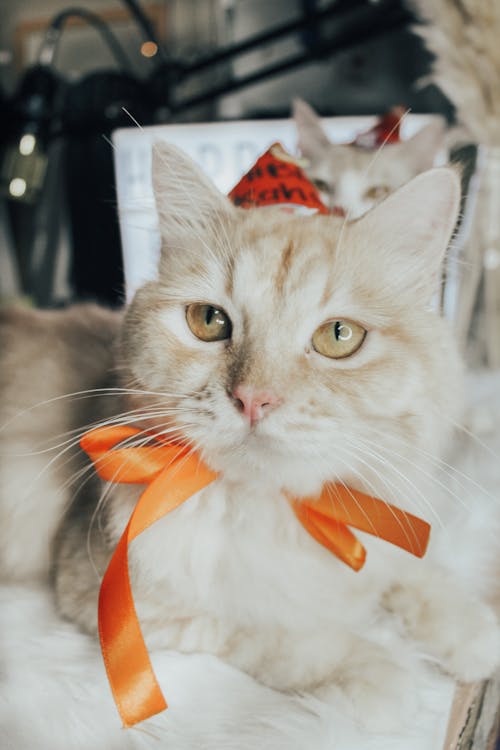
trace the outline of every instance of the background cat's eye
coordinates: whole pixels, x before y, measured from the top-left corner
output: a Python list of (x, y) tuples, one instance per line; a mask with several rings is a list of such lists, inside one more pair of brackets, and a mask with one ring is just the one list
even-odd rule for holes
[(383, 185), (375, 185), (370, 188), (365, 192), (364, 197), (365, 199), (374, 200), (380, 201), (389, 194), (390, 190), (389, 186)]
[(334, 190), (334, 186), (330, 183), (326, 182), (325, 180), (319, 179), (313, 179), (312, 181), (316, 188), (321, 192), (333, 194)]
[(347, 357), (355, 353), (362, 345), (366, 335), (366, 330), (358, 324), (350, 320), (342, 319), (328, 321), (317, 328), (313, 335), (312, 340), (313, 347), (318, 353), (330, 358), (339, 359)]
[(201, 340), (209, 342), (224, 340), (230, 338), (232, 331), (232, 326), (231, 321), (227, 314), (221, 309), (212, 305), (204, 303), (194, 303), (187, 306), (186, 311), (186, 319), (189, 327), (193, 334)]

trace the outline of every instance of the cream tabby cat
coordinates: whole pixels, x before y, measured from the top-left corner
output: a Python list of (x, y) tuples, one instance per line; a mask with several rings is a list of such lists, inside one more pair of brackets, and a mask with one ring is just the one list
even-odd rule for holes
[(396, 143), (386, 143), (382, 149), (361, 147), (355, 145), (334, 143), (330, 141), (317, 114), (304, 100), (295, 99), (293, 109), (293, 114), (298, 133), (298, 144), (303, 156), (310, 162), (306, 168), (308, 175), (318, 188), (325, 204), (330, 207), (342, 207), (353, 218), (360, 216), (389, 194), (418, 174), (432, 167), (435, 163), (436, 157), (445, 146), (444, 123), (437, 119), (424, 126), (412, 138)]
[[(458, 212), (459, 180), (451, 168), (434, 169), (419, 176), (354, 223), (330, 216), (292, 217), (275, 208), (235, 209), (181, 152), (165, 144), (155, 147), (153, 170), (163, 247), (158, 279), (140, 289), (123, 318), (85, 306), (66, 313), (5, 313), (0, 332), (4, 352), (2, 409), (1, 564), (5, 581), (52, 578), (59, 612), (94, 636), (99, 581), (142, 488), (120, 485), (104, 488), (96, 478), (86, 482), (75, 498), (68, 484), (85, 462), (64, 433), (77, 437), (86, 423), (109, 419), (184, 437), (221, 477), (141, 535), (130, 547), (130, 565), (135, 601), (147, 643), (161, 666), (168, 651), (194, 655), (180, 685), (171, 684), (163, 748), (303, 748), (297, 722), (307, 723), (308, 748), (338, 747), (315, 741), (313, 714), (303, 714), (295, 690), (335, 712), (344, 703), (357, 719), (372, 729), (395, 728), (415, 711), (414, 688), (425, 653), (460, 681), (487, 678), (500, 662), (500, 633), (494, 614), (442, 553), (448, 541), (446, 530), (460, 502), (446, 493), (437, 468), (460, 404), (459, 365), (448, 327), (428, 306), (438, 284), (440, 267)], [(369, 554), (365, 568), (357, 574), (324, 549), (299, 525), (283, 493), (301, 496), (317, 493), (326, 481), (344, 482), (420, 515), (433, 523), (430, 550), (421, 561), (373, 537), (362, 538)], [(215, 667), (202, 654), (212, 654), (256, 680), (241, 687), (237, 671), (221, 672), (207, 688), (217, 707), (209, 716), (202, 706), (186, 717), (181, 706)], [(115, 747), (120, 740), (119, 721), (109, 704), (86, 741), (81, 730), (65, 740), (65, 748)], [(13, 748), (56, 746), (40, 722), (27, 729), (13, 707), (2, 716)], [(91, 399), (85, 389), (117, 387)], [(79, 709), (68, 694), (65, 710), (77, 716)], [(55, 400), (62, 393), (84, 391), (80, 398)], [(39, 450), (60, 443), (48, 457)], [(42, 401), (42, 405), (19, 415), (20, 410)], [(109, 345), (117, 337), (115, 355)]]

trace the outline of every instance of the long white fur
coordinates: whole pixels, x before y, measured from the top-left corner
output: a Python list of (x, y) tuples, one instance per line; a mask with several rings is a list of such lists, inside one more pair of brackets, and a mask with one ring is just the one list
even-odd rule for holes
[(169, 702), (169, 711), (153, 718), (136, 729), (122, 730), (111, 695), (96, 641), (58, 618), (54, 610), (49, 591), (40, 587), (2, 586), (0, 590), (0, 656), (2, 667), (0, 698), (0, 746), (5, 750), (164, 750), (272, 750), (392, 750), (441, 750), (443, 715), (450, 703), (453, 687), (452, 680), (422, 668), (419, 681), (421, 701), (419, 719), (391, 734), (374, 734), (363, 729), (353, 718), (350, 707), (339, 690), (335, 709), (309, 696), (291, 696), (268, 689), (214, 657), (201, 654), (185, 655), (166, 652), (153, 652), (152, 659), (161, 686)]

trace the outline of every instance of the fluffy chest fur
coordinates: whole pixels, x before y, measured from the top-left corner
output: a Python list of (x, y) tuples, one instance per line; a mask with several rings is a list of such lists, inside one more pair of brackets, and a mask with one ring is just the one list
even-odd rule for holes
[(266, 684), (281, 689), (297, 689), (316, 686), (328, 678), (345, 658), (346, 650), (368, 638), (375, 622), (380, 619), (382, 594), (415, 562), (405, 561), (403, 552), (385, 549), (383, 541), (363, 539), (368, 544), (370, 560), (362, 574), (357, 574), (318, 544), (299, 523), (284, 496), (259, 482), (235, 483), (219, 480), (152, 527), (133, 543), (130, 553), (133, 586), (138, 613), (149, 646), (187, 652), (205, 652), (212, 653), (253, 675)]
[[(273, 628), (288, 628), (313, 631), (334, 620), (355, 621), (357, 612), (345, 612), (331, 600), (334, 595), (341, 601), (345, 592), (373, 588), (372, 576), (358, 576), (311, 538), (294, 515), (286, 498), (275, 491), (268, 491), (257, 483), (236, 485), (219, 480), (155, 525), (138, 540), (132, 553), (134, 573), (139, 589), (152, 581), (162, 597), (168, 591), (167, 599), (177, 603), (168, 614), (169, 619), (183, 619), (183, 612), (198, 610), (239, 628), (254, 628), (258, 631)], [(367, 603), (360, 607), (368, 606), (372, 596), (367, 596)]]

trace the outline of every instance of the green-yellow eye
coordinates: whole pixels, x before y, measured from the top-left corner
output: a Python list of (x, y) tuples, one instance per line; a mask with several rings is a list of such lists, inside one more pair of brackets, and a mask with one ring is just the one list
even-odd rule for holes
[(199, 339), (207, 342), (220, 341), (230, 338), (232, 331), (232, 326), (231, 321), (227, 314), (221, 309), (212, 305), (204, 303), (194, 303), (187, 306), (186, 311), (186, 319), (189, 327), (193, 334)]
[(325, 181), (325, 180), (319, 179), (313, 179), (312, 181), (316, 188), (321, 192), (328, 193), (334, 193), (334, 188), (332, 184)]
[(355, 353), (362, 345), (366, 335), (366, 330), (358, 324), (350, 320), (342, 319), (328, 321), (317, 328), (313, 335), (312, 340), (313, 347), (318, 353), (330, 358), (339, 359), (347, 357)]
[(389, 187), (385, 185), (377, 185), (371, 187), (365, 192), (364, 197), (366, 199), (380, 201), (388, 195), (390, 191)]

